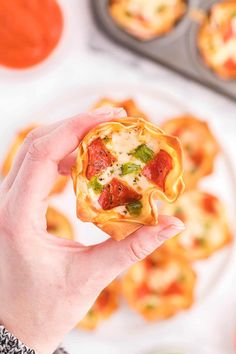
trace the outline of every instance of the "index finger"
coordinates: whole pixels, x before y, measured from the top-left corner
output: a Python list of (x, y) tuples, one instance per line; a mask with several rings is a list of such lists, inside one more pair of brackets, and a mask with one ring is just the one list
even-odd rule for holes
[[(107, 107), (88, 113), (77, 116), (67, 120), (48, 134), (35, 140), (29, 148), (21, 167), (10, 192), (14, 193), (14, 201), (15, 205), (20, 204), (22, 208), (32, 210), (36, 206), (38, 211), (37, 203), (45, 200), (49, 194), (58, 175), (58, 165), (60, 161), (77, 148), (79, 143), (84, 136), (90, 129), (99, 124), (118, 118), (125, 117), (126, 113), (123, 109), (111, 108)], [(21, 194), (19, 191), (25, 191)]]

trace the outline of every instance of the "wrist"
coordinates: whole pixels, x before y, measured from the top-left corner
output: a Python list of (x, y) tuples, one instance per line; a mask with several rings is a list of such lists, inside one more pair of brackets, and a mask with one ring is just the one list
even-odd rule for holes
[(35, 352), (38, 354), (51, 354), (55, 351), (62, 339), (62, 337), (58, 336), (51, 332), (45, 333), (44, 329), (35, 327), (30, 323), (25, 322), (22, 318), (12, 321), (6, 320), (4, 321), (0, 315), (0, 328), (5, 328), (5, 331), (13, 338), (24, 346), (29, 350), (23, 352), (28, 354), (28, 353), (32, 354)]

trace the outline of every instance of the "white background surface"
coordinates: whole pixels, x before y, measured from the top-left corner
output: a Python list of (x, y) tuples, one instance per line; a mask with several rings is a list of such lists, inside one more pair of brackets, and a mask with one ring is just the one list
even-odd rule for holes
[[(44, 112), (47, 105), (70, 92), (89, 84), (129, 83), (138, 86), (141, 90), (144, 83), (154, 88), (158, 88), (177, 97), (192, 111), (204, 118), (217, 121), (216, 129), (236, 171), (236, 106), (230, 101), (179, 77), (142, 59), (135, 58), (134, 56), (106, 42), (93, 26), (89, 10), (89, 0), (60, 0), (65, 10), (65, 30), (64, 37), (59, 48), (49, 60), (37, 68), (22, 72), (11, 72), (0, 68), (0, 115), (3, 137), (5, 132), (24, 125), (27, 120), (34, 121), (35, 114), (40, 111)], [(176, 343), (185, 346), (182, 342), (189, 342), (198, 354), (204, 354), (204, 348), (208, 354), (232, 354), (232, 335), (236, 327), (236, 280), (236, 257), (235, 262), (225, 275), (224, 282), (219, 285), (212, 296), (193, 309), (190, 323), (188, 319), (188, 314), (182, 315), (171, 333), (166, 333), (165, 324), (162, 325), (163, 333), (160, 338), (148, 335), (149, 328), (143, 336), (128, 332), (124, 338), (116, 339), (112, 336), (107, 335), (104, 339), (99, 331), (97, 335), (84, 333), (79, 334), (75, 331), (66, 338), (65, 345), (71, 354), (90, 354), (94, 353), (103, 354), (139, 354), (143, 349), (152, 348), (154, 344)], [(220, 188), (224, 189), (223, 182)]]

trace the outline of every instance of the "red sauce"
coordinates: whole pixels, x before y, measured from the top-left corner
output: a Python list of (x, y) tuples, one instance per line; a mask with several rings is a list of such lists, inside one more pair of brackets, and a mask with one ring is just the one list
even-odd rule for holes
[(63, 18), (61, 10), (56, 0), (0, 0), (0, 65), (15, 68), (26, 68), (39, 63), (49, 56), (49, 55), (56, 46), (61, 36), (63, 28)]

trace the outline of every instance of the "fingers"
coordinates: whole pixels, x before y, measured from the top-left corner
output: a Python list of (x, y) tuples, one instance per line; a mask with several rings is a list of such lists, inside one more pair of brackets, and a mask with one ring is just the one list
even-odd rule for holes
[(76, 152), (73, 152), (73, 153), (67, 156), (61, 161), (59, 163), (58, 168), (58, 172), (62, 175), (71, 175), (71, 170), (72, 166), (74, 166), (76, 162)]
[[(77, 147), (80, 141), (89, 130), (98, 124), (126, 116), (124, 109), (107, 108), (102, 110), (98, 110), (87, 114), (83, 114), (72, 118), (65, 121), (47, 134), (33, 141), (29, 147), (12, 187), (12, 193), (14, 193), (16, 199), (15, 202), (22, 207), (32, 209), (35, 203), (45, 200), (49, 194), (58, 175), (58, 166), (61, 160), (72, 153)], [(24, 191), (24, 193), (19, 193), (19, 191)]]
[(124, 240), (119, 242), (111, 239), (95, 247), (91, 250), (93, 259), (96, 260), (95, 267), (97, 263), (103, 273), (105, 281), (110, 281), (131, 265), (143, 259), (153, 252), (156, 248), (160, 247), (165, 241), (181, 232), (185, 229), (184, 224), (177, 218), (169, 216), (159, 216), (159, 223), (155, 226), (144, 226)]

